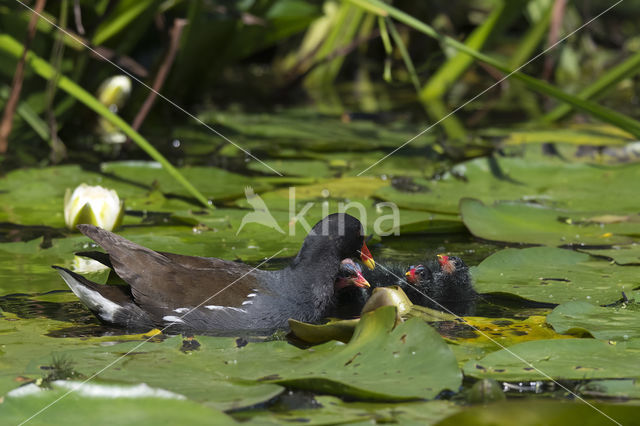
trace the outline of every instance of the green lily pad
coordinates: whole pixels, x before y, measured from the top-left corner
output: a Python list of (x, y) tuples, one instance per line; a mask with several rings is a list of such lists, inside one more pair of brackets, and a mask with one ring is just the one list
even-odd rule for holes
[[(65, 191), (69, 188), (73, 189), (83, 182), (89, 185), (100, 185), (107, 188), (116, 190), (120, 198), (125, 201), (125, 208), (130, 209), (169, 211), (194, 207), (191, 203), (175, 198), (168, 198), (139, 181), (124, 181), (97, 173), (86, 171), (76, 165), (69, 165), (36, 169), (16, 169), (0, 179), (0, 221), (9, 222), (17, 224), (47, 226), (61, 228), (65, 226), (63, 210)], [(124, 224), (140, 223), (140, 218), (125, 215)], [(157, 174), (163, 170), (156, 170)]]
[(623, 380), (596, 380), (590, 381), (579, 386), (578, 390), (581, 395), (599, 398), (606, 397), (613, 398), (640, 399), (640, 381), (636, 380)]
[(582, 301), (575, 301), (562, 304), (555, 308), (547, 317), (547, 321), (558, 333), (575, 334), (589, 334), (598, 339), (624, 341), (633, 338), (640, 337), (640, 311), (627, 308), (608, 308), (596, 306)]
[[(451, 215), (443, 215), (411, 210), (400, 210), (388, 203), (380, 203), (373, 200), (373, 195), (377, 189), (387, 186), (389, 182), (379, 178), (364, 176), (366, 177), (347, 177), (323, 181), (308, 185), (304, 185), (283, 189), (278, 189), (260, 194), (260, 199), (273, 215), (278, 211), (290, 213), (284, 216), (287, 222), (281, 224), (284, 230), (286, 225), (297, 222), (292, 216), (304, 212), (304, 219), (310, 223), (319, 220), (331, 212), (344, 211), (360, 219), (367, 233), (385, 234), (424, 231), (459, 231), (463, 229), (458, 218)], [(244, 208), (252, 208), (250, 203), (243, 198), (235, 203)]]
[[(43, 390), (31, 389), (34, 393), (21, 396), (6, 396), (0, 406), (0, 416), (5, 424), (18, 424), (30, 419), (28, 423), (34, 425), (69, 424), (85, 424), (88, 419), (107, 419), (110, 425), (146, 424), (181, 424), (185, 422), (192, 424), (214, 423), (229, 424), (233, 422), (231, 418), (220, 411), (186, 400), (179, 395), (159, 397), (137, 396), (128, 397), (124, 396), (114, 397), (114, 395), (138, 392), (141, 387), (103, 386), (104, 390), (102, 396), (91, 395), (91, 391), (95, 392), (99, 388), (95, 385), (89, 384), (86, 388), (93, 386), (90, 390), (73, 392), (66, 395), (68, 389), (56, 387), (52, 390)], [(46, 407), (46, 411), (38, 413)], [(108, 395), (109, 390), (112, 394)]]
[(371, 422), (375, 424), (433, 424), (439, 420), (461, 410), (460, 406), (448, 401), (438, 400), (423, 402), (382, 403), (370, 402), (345, 402), (338, 398), (331, 396), (315, 396), (315, 400), (318, 405), (308, 409), (274, 410), (255, 410), (233, 413), (234, 417), (241, 421), (249, 420), (255, 423), (263, 424), (301, 423), (308, 425), (344, 424)]
[[(266, 190), (271, 186), (255, 179), (213, 167), (186, 167), (179, 170), (184, 177), (193, 185), (201, 191), (203, 195), (215, 201), (227, 199), (233, 199), (243, 195), (246, 187), (251, 185), (256, 190)], [(159, 163), (142, 161), (124, 161), (120, 162), (103, 163), (101, 167), (102, 172), (134, 184), (143, 185), (149, 188), (156, 184), (162, 193), (190, 197), (190, 195), (179, 182), (178, 182), (161, 167)], [(134, 203), (130, 208), (138, 208)]]
[(534, 247), (523, 249), (505, 249), (488, 257), (476, 267), (471, 268), (477, 290), (482, 293), (509, 293), (527, 299), (558, 304), (576, 300), (599, 304), (607, 304), (620, 300), (623, 291), (628, 292), (637, 286), (640, 268), (632, 266), (619, 266), (604, 260), (594, 258), (586, 254), (564, 249), (548, 247)]
[(349, 343), (331, 342), (305, 350), (298, 349), (285, 342), (250, 343), (240, 347), (234, 338), (195, 337), (201, 345), (199, 350), (181, 353), (181, 338), (170, 338), (161, 343), (147, 344), (141, 347), (126, 343), (104, 348), (70, 352), (65, 355), (78, 362), (77, 370), (85, 372), (97, 371), (128, 351), (134, 351), (122, 363), (101, 373), (100, 378), (126, 382), (143, 381), (151, 386), (163, 388), (203, 402), (215, 403), (221, 398), (226, 398), (226, 393), (218, 394), (210, 389), (211, 384), (222, 381), (239, 385), (279, 385), (360, 399), (403, 400), (432, 398), (444, 389), (456, 390), (461, 382), (461, 374), (451, 350), (431, 327), (419, 320), (410, 320), (393, 329), (396, 317), (395, 307), (385, 307), (364, 315)]
[(596, 256), (600, 256), (611, 259), (620, 265), (640, 265), (640, 245), (636, 244), (630, 244), (632, 245), (617, 246), (607, 249), (581, 249), (580, 251)]
[[(544, 207), (578, 211), (593, 211), (598, 212), (606, 209), (619, 214), (628, 213), (637, 213), (637, 206), (634, 201), (637, 197), (637, 189), (628, 183), (640, 181), (640, 164), (635, 164), (616, 166), (597, 166), (580, 163), (571, 163), (555, 158), (533, 158), (528, 154), (523, 158), (479, 158), (459, 164), (454, 169), (455, 173), (448, 173), (434, 180), (415, 180), (423, 189), (418, 192), (404, 192), (391, 187), (384, 187), (375, 192), (377, 197), (397, 203), (401, 207), (453, 214), (458, 213), (459, 202), (462, 198), (473, 197), (487, 204), (503, 200), (534, 202)], [(612, 192), (607, 188), (617, 188)]]
[(318, 325), (306, 323), (290, 319), (289, 324), (293, 336), (302, 341), (309, 344), (317, 344), (335, 340), (346, 343), (350, 340), (360, 319), (340, 320), (330, 321), (325, 324)]
[(571, 402), (565, 401), (551, 401), (526, 399), (526, 400), (501, 402), (487, 405), (480, 405), (472, 407), (453, 415), (438, 423), (439, 426), (478, 426), (511, 425), (516, 418), (518, 426), (535, 426), (539, 425), (560, 426), (579, 423), (586, 426), (610, 424), (614, 423), (625, 424), (633, 424), (637, 421), (638, 407), (628, 405), (595, 403), (589, 405), (580, 401)]
[(594, 339), (558, 339), (556, 340), (540, 340), (521, 343), (489, 354), (481, 359), (468, 361), (464, 367), (465, 375), (480, 378), (489, 378), (505, 381), (553, 380), (576, 380), (614, 378), (640, 378), (640, 341), (614, 344)]
[[(288, 176), (306, 176), (316, 178), (325, 178), (333, 175), (326, 162), (318, 160), (305, 160), (273, 159), (268, 162), (269, 165), (282, 174)], [(256, 161), (252, 161), (247, 166), (248, 169), (260, 172), (275, 174), (272, 170), (266, 169), (264, 165)]]
[(44, 292), (57, 289), (65, 289), (52, 273), (51, 264), (70, 266), (74, 257), (73, 253), (77, 251), (86, 250), (90, 247), (89, 240), (85, 237), (76, 236), (62, 239), (53, 239), (51, 248), (45, 249), (41, 247), (43, 239), (39, 238), (26, 242), (4, 243), (0, 244), (0, 295), (15, 293), (21, 293)]
[[(356, 120), (345, 122), (338, 116), (323, 116), (306, 109), (290, 109), (276, 114), (257, 114), (227, 113), (216, 111), (207, 112), (199, 115), (203, 121), (213, 123), (218, 126), (223, 126), (228, 130), (224, 132), (246, 149), (272, 150), (276, 152), (284, 148), (296, 148), (323, 152), (347, 149), (353, 151), (365, 151), (380, 147), (395, 148), (411, 138), (421, 130), (399, 125), (384, 126), (369, 120)], [(429, 145), (436, 139), (434, 134), (425, 134), (412, 143), (413, 147)]]
[[(488, 206), (475, 199), (465, 198), (460, 201), (460, 211), (465, 225), (474, 236), (488, 240), (517, 243), (539, 244), (560, 246), (569, 245), (606, 245), (630, 243), (634, 240), (628, 235), (613, 233), (610, 225), (600, 226), (596, 224), (579, 225), (563, 220), (568, 214), (561, 210), (546, 208), (536, 205), (506, 202)], [(637, 224), (637, 231), (640, 232), (640, 224)]]

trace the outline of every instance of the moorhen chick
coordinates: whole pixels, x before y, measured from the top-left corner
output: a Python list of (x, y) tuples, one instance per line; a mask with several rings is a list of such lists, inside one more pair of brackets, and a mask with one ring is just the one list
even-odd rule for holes
[(473, 313), (478, 295), (473, 287), (472, 280), (468, 267), (460, 257), (438, 254), (437, 259), (437, 265), (433, 262), (427, 262), (427, 266), (423, 265), (412, 266), (406, 273), (406, 280), (410, 285), (406, 292), (413, 303), (439, 310), (447, 310), (457, 315), (468, 315)]
[[(339, 213), (327, 216), (313, 227), (305, 239), (299, 252), (287, 268), (275, 271), (258, 270), (248, 265), (219, 259), (158, 252), (134, 243), (118, 235), (91, 225), (78, 225), (79, 230), (100, 245), (108, 253), (84, 254), (112, 267), (118, 276), (129, 285), (123, 286), (97, 284), (65, 268), (54, 266), (78, 298), (104, 323), (138, 329), (169, 326), (173, 329), (229, 334), (240, 332), (271, 333), (279, 329), (286, 329), (290, 318), (306, 322), (317, 322), (324, 317), (332, 305), (336, 280), (343, 260), (358, 257), (371, 269), (375, 265), (364, 240), (361, 223), (351, 215)], [(348, 283), (366, 287), (366, 282), (355, 279)]]
[[(331, 312), (330, 316), (341, 318), (354, 318), (360, 316), (362, 310), (370, 296), (373, 289), (379, 287), (400, 286), (406, 291), (407, 284), (404, 278), (406, 267), (396, 262), (386, 261), (376, 268), (363, 271), (360, 266), (349, 259), (345, 259), (341, 265), (336, 283), (336, 290), (334, 308)], [(356, 285), (359, 279), (367, 281), (371, 286), (366, 286)]]

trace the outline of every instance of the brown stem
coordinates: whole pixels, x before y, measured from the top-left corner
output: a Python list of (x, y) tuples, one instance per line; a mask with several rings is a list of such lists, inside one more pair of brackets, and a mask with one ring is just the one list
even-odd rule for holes
[(81, 35), (85, 35), (85, 30), (82, 23), (82, 18), (80, 5), (79, 0), (74, 0), (74, 14), (75, 24), (77, 32)]
[(161, 89), (173, 63), (178, 49), (182, 31), (188, 20), (176, 18), (170, 31), (170, 44), (166, 55), (160, 66), (153, 82), (152, 89), (146, 99), (133, 121), (132, 127), (136, 130), (141, 126), (152, 107), (157, 97), (157, 94)]
[[(557, 0), (552, 7), (552, 13), (547, 45), (550, 46), (555, 44), (558, 40), (561, 27), (565, 13), (567, 0)], [(542, 79), (549, 81), (555, 63), (555, 59), (553, 55), (546, 55), (543, 67)]]
[(35, 35), (37, 21), (46, 4), (46, 0), (37, 0), (34, 10), (28, 25), (27, 35), (24, 43), (24, 47), (22, 55), (16, 67), (13, 79), (11, 91), (6, 105), (0, 126), (0, 154), (6, 153), (8, 147), (8, 138), (12, 128), (12, 121), (19, 99), (24, 77), (24, 72), (26, 56), (31, 42)]

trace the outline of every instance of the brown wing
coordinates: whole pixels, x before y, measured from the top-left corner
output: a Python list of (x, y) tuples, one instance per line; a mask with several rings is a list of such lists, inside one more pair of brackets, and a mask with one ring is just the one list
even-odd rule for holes
[(166, 309), (204, 305), (213, 305), (239, 307), (259, 285), (256, 274), (251, 266), (219, 259), (188, 256), (166, 253), (160, 253), (134, 243), (118, 235), (90, 225), (79, 225), (78, 228), (107, 251), (116, 273), (131, 286), (135, 302), (145, 309), (161, 313)]

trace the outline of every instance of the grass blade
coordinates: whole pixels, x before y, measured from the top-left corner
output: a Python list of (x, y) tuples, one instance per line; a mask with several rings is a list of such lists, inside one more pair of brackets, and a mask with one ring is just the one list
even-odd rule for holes
[[(640, 72), (640, 51), (633, 55), (604, 74), (593, 83), (585, 88), (577, 94), (577, 97), (583, 99), (597, 99), (605, 94), (609, 90), (613, 88), (621, 80), (632, 77)], [(556, 107), (541, 118), (545, 122), (549, 123), (554, 122), (563, 118), (571, 112), (573, 108), (570, 105), (564, 104)]]
[(456, 40), (447, 36), (440, 34), (427, 24), (397, 9), (378, 0), (359, 0), (358, 4), (368, 3), (366, 9), (370, 11), (381, 9), (390, 16), (424, 34), (438, 40), (442, 43), (468, 54), (476, 59), (492, 66), (516, 79), (520, 80), (531, 89), (543, 94), (560, 100), (601, 120), (627, 131), (640, 139), (640, 122), (632, 118), (591, 101), (585, 100), (564, 92), (550, 84), (519, 72), (515, 72), (500, 61), (475, 50)]

